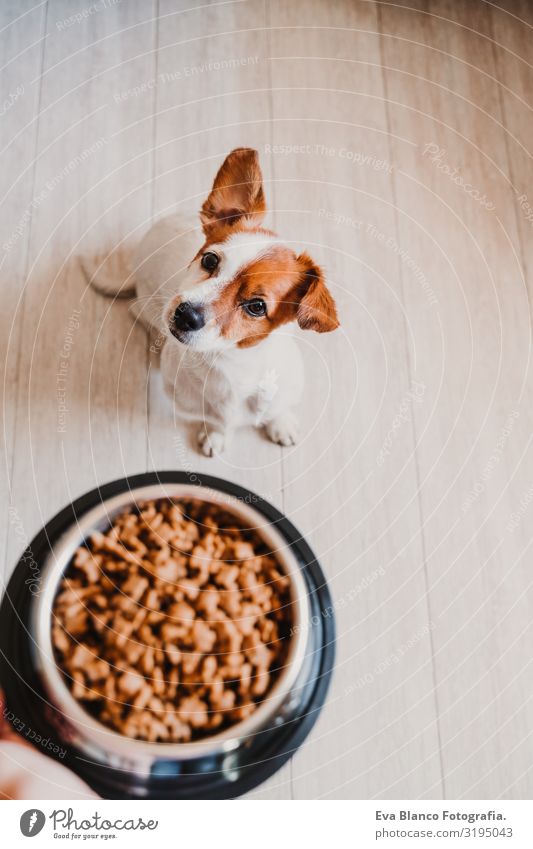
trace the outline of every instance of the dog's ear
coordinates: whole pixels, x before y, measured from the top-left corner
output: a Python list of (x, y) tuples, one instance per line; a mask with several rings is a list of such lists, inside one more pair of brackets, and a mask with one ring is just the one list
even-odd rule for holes
[(225, 224), (233, 224), (238, 221), (245, 221), (251, 226), (259, 224), (262, 220), (266, 211), (266, 207), (263, 190), (261, 170), (259, 164), (257, 151), (249, 148), (237, 148), (230, 153), (217, 173), (212, 189), (200, 212), (204, 232), (208, 237), (215, 227)]
[(310, 329), (321, 333), (335, 330), (339, 325), (335, 302), (325, 283), (322, 271), (307, 254), (303, 253), (297, 259), (299, 265), (302, 270), (302, 282), (299, 288), (301, 294), (296, 315), (297, 322), (302, 329)]

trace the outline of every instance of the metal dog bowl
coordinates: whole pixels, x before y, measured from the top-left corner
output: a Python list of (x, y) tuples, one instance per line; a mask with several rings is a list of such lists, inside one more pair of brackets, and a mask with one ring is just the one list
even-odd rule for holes
[[(256, 495), (221, 479), (178, 472), (162, 472), (140, 475), (107, 484), (78, 499), (51, 520), (34, 539), (22, 557), (7, 588), (0, 610), (0, 677), (9, 710), (44, 739), (55, 740), (65, 762), (100, 795), (111, 798), (231, 798), (247, 792), (277, 770), (297, 749), (315, 722), (324, 701), (334, 662), (334, 626), (330, 596), (322, 573), (311, 550), (291, 523), (276, 509)], [(51, 640), (51, 608), (59, 584), (76, 548), (95, 530), (106, 530), (117, 514), (134, 503), (163, 497), (194, 498), (218, 504), (263, 538), (291, 580), (291, 637), (287, 658), (271, 689), (251, 716), (223, 731), (193, 743), (153, 743), (131, 739), (101, 724), (72, 697), (55, 662)]]

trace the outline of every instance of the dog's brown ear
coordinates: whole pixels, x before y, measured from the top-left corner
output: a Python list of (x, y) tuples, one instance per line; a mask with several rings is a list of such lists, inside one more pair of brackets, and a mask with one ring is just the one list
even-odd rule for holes
[(257, 151), (249, 148), (237, 148), (230, 153), (217, 173), (212, 189), (200, 212), (204, 232), (208, 237), (217, 226), (230, 224), (244, 220), (252, 226), (260, 223), (264, 216), (266, 209), (262, 183), (262, 174), (259, 164)]
[(339, 325), (335, 302), (325, 283), (322, 271), (307, 254), (303, 253), (298, 258), (298, 263), (302, 269), (303, 277), (300, 291), (302, 292), (296, 316), (299, 326), (303, 329), (310, 329), (321, 333), (335, 330)]

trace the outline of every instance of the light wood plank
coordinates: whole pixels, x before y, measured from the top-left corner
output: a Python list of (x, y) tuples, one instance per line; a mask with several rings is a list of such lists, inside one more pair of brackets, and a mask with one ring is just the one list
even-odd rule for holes
[[(146, 438), (142, 425), (145, 391), (147, 342), (143, 333), (133, 327), (125, 304), (114, 305), (87, 288), (74, 255), (110, 244), (147, 219), (150, 207), (151, 110), (146, 114), (138, 98), (115, 103), (114, 95), (149, 75), (155, 58), (149, 51), (154, 29), (149, 13), (155, 6), (139, 2), (100, 8), (79, 24), (69, 17), (77, 11), (68, 1), (49, 4), (40, 107), (34, 190), (36, 206), (32, 219), (30, 261), (21, 316), (23, 342), (17, 369), (18, 393), (13, 501), (29, 536), (72, 498), (104, 481), (145, 468)], [(19, 545), (12, 533), (8, 559), (10, 568)], [(63, 417), (61, 403), (68, 408)]]
[(408, 420), (398, 429), (387, 454), (380, 455), (394, 420), (404, 408), (411, 417), (410, 381), (420, 378), (418, 370), (410, 372), (406, 354), (408, 339), (396, 256), (366, 230), (373, 225), (387, 237), (395, 235), (388, 147), (375, 8), (372, 3), (288, 4), (272, 3), (274, 136), (276, 145), (304, 145), (302, 152), (274, 153), (277, 223), (282, 234), (298, 241), (327, 268), (339, 308), (342, 328), (330, 337), (301, 334), (308, 368), (306, 397), (301, 411), (306, 433), (299, 447), (283, 456), (286, 512), (310, 539), (324, 567), (337, 606), (338, 656), (334, 683), (326, 708), (311, 738), (292, 760), (296, 798), (419, 797), (431, 783), (439, 796), (439, 756), (431, 663), (431, 651), (412, 426)]
[[(533, 10), (530, 3), (516, 2), (509, 8), (510, 14), (491, 9), (491, 18), (496, 74), (502, 85), (500, 91), (502, 122), (506, 130), (507, 166), (506, 172), (509, 178), (513, 197), (518, 236), (513, 242), (523, 265), (525, 280), (522, 285), (527, 288), (530, 303), (533, 290), (533, 168), (531, 145), (533, 122), (531, 95), (533, 83), (532, 58)], [(508, 798), (531, 798), (533, 774), (531, 764), (531, 737), (533, 722), (532, 708), (530, 703), (531, 677), (519, 675), (518, 681), (507, 696), (510, 728), (507, 732), (510, 751), (502, 750), (498, 763), (491, 767), (499, 776), (498, 796)], [(525, 521), (515, 546), (524, 563), (521, 578), (526, 581), (529, 574), (526, 565), (531, 537)], [(525, 458), (517, 461), (525, 467), (520, 477), (525, 485), (530, 483), (527, 471), (530, 467)], [(520, 642), (520, 654), (524, 662), (528, 662), (525, 636)], [(524, 406), (530, 405), (531, 383), (529, 379), (527, 393), (524, 397)], [(516, 749), (523, 749), (529, 754), (517, 761)], [(515, 506), (522, 496), (515, 491), (512, 496)], [(522, 613), (522, 624), (527, 625), (527, 612)], [(528, 583), (528, 599), (531, 600), (531, 590)], [(524, 433), (522, 443), (528, 437)]]
[[(430, 607), (436, 626), (434, 635), (437, 693), (446, 797), (491, 798), (504, 794), (512, 784), (515, 796), (530, 797), (530, 781), (518, 779), (531, 762), (531, 694), (533, 681), (527, 639), (531, 621), (530, 582), (527, 555), (531, 534), (526, 520), (512, 533), (507, 525), (530, 481), (530, 313), (522, 273), (517, 225), (500, 104), (501, 91), (498, 87), (486, 5), (431, 2), (420, 12), (382, 6), (381, 13), (386, 90), (395, 163), (394, 187), (401, 244), (428, 276), (438, 299), (437, 310), (430, 310), (415, 280), (402, 267), (409, 324), (415, 333), (416, 357), (427, 389), (427, 401), (415, 409), (424, 535), (430, 582)], [(416, 148), (398, 143), (398, 134), (418, 143)], [(426, 787), (427, 794), (440, 790), (437, 783)]]
[(4, 95), (0, 125), (0, 145), (2, 152), (2, 167), (0, 171), (0, 194), (3, 214), (0, 225), (0, 271), (2, 282), (3, 308), (0, 314), (0, 360), (2, 364), (2, 387), (3, 437), (0, 447), (0, 463), (5, 484), (0, 493), (0, 510), (3, 518), (0, 528), (0, 543), (2, 554), (2, 577), (4, 573), (8, 530), (14, 535), (14, 552), (21, 552), (29, 542), (28, 531), (12, 497), (12, 478), (15, 437), (15, 412), (18, 389), (16, 377), (19, 352), (22, 344), (21, 315), (21, 302), (28, 261), (28, 243), (31, 230), (31, 205), (34, 177), (33, 164), (36, 147), (36, 120), (39, 107), (41, 65), (44, 46), (44, 34), (46, 3), (34, 9), (34, 3), (3, 3), (0, 13), (3, 64), (0, 73), (1, 89)]
[[(269, 67), (265, 23), (265, 9), (263, 1), (215, 3), (194, 10), (188, 2), (177, 3), (164, 0), (160, 3), (155, 140), (155, 216), (176, 210), (190, 212), (195, 216), (211, 187), (216, 171), (229, 151), (236, 147), (250, 146), (261, 150), (269, 136), (270, 105), (266, 82)], [(282, 482), (279, 449), (252, 428), (240, 431), (227, 452), (220, 457), (209, 459), (198, 453), (195, 443), (195, 428), (185, 429), (176, 421), (167, 399), (163, 396), (157, 362), (152, 359), (149, 424), (149, 464), (155, 468), (183, 469), (195, 475), (212, 474), (239, 483), (280, 507)], [(287, 766), (250, 796), (260, 798), (291, 798), (290, 770)], [(270, 196), (270, 162), (262, 162), (267, 192)]]

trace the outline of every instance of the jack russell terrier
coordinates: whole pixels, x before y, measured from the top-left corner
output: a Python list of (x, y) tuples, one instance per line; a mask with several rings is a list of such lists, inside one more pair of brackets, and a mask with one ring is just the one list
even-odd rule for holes
[(193, 219), (178, 214), (161, 219), (148, 231), (133, 254), (132, 272), (125, 278), (123, 263), (118, 274), (112, 255), (93, 267), (81, 260), (89, 281), (100, 292), (109, 296), (138, 296), (131, 309), (149, 330), (158, 333), (161, 347), (161, 370), (166, 390), (175, 401), (178, 414), (198, 422), (197, 444), (207, 457), (223, 451), (236, 427), (249, 424), (264, 428), (271, 441), (286, 446), (296, 443), (299, 425), (293, 409), (303, 391), (303, 366), (297, 342), (285, 325), (295, 321), (301, 328), (328, 333), (339, 326), (335, 304), (320, 269), (306, 253), (297, 254), (271, 231), (261, 226), (266, 210), (260, 167), (256, 150), (244, 148), (231, 151), (218, 172), (211, 191), (200, 212), (203, 234), (203, 245)]

